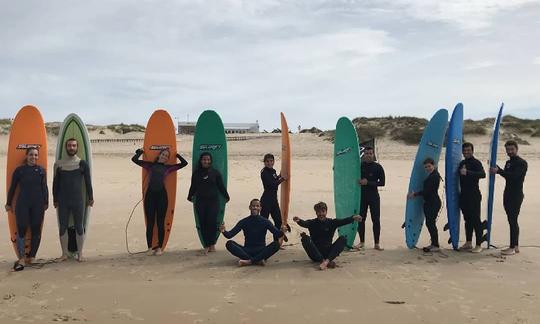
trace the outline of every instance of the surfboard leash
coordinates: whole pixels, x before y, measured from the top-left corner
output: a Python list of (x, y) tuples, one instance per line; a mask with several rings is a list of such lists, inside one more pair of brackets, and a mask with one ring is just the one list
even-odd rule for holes
[(134, 255), (146, 253), (146, 249), (145, 251), (135, 252), (131, 252), (129, 248), (128, 237), (128, 228), (131, 221), (133, 215), (136, 209), (143, 200), (145, 198), (141, 198), (133, 207), (125, 227), (125, 241), (126, 249), (129, 255)]

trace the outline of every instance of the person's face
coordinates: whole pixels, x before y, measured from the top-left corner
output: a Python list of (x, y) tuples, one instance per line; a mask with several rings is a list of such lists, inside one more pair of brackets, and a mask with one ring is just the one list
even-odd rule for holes
[(467, 146), (466, 148), (465, 146), (462, 150), (463, 157), (466, 159), (471, 158), (473, 155), (473, 149), (471, 147)]
[(374, 160), (374, 151), (372, 150), (365, 150), (363, 156), (363, 160), (366, 162), (373, 162)]
[(165, 163), (169, 160), (170, 154), (171, 153), (167, 150), (162, 150), (164, 151), (161, 151), (158, 157), (158, 162), (161, 163)]
[(265, 167), (269, 168), (273, 168), (274, 164), (274, 159), (269, 158), (264, 161)]
[(31, 166), (32, 166), (36, 165), (39, 157), (39, 153), (38, 150), (33, 149), (31, 150), (30, 150), (26, 156), (26, 163)]
[(326, 219), (327, 214), (327, 210), (325, 209), (320, 209), (316, 211), (317, 218), (320, 220), (322, 220)]
[(259, 215), (261, 211), (261, 205), (260, 201), (252, 201), (249, 207), (251, 214), (252, 215)]
[(513, 145), (507, 145), (509, 146), (505, 146), (506, 152), (509, 157), (513, 157), (517, 155), (518, 149)]
[(77, 141), (68, 141), (66, 144), (66, 150), (68, 155), (70, 156), (74, 156), (77, 154), (78, 150), (78, 145)]
[(430, 163), (426, 163), (425, 165), (424, 163), (424, 168), (427, 173), (430, 174), (435, 170), (435, 166), (434, 165)]
[(212, 161), (211, 162), (211, 157), (207, 155), (206, 155), (201, 158), (201, 164), (203, 168), (210, 168)]

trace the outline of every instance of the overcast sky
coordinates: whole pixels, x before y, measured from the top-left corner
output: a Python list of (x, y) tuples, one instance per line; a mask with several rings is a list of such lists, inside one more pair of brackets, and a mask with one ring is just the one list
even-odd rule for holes
[(145, 124), (155, 107), (165, 107), (175, 118), (195, 120), (203, 109), (211, 108), (219, 112), (225, 122), (260, 122), (262, 127), (269, 130), (279, 125), (279, 111), (285, 112), (291, 128), (316, 126), (325, 129), (333, 128), (339, 117), (406, 115), (429, 117), (438, 108), (452, 108), (458, 102), (464, 102), (466, 118), (494, 117), (501, 101), (505, 102), (506, 112), (520, 116), (540, 118), (540, 1), (514, 0), (458, 0), (450, 1), (394, 0), (382, 1), (324, 0), (126, 1), (20, 1), (0, 0), (0, 117), (12, 117), (21, 106), (28, 103), (38, 105), (47, 121), (62, 120), (69, 112), (76, 112), (88, 123), (107, 124), (120, 122)]

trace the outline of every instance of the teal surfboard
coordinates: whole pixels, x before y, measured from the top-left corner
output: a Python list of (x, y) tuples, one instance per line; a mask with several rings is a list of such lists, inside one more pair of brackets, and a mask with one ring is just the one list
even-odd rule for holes
[[(92, 175), (92, 155), (88, 132), (86, 126), (78, 115), (72, 113), (67, 116), (63, 122), (59, 132), (56, 153), (56, 160), (60, 160), (67, 155), (65, 144), (66, 140), (74, 137), (78, 143), (78, 149), (77, 156), (82, 160), (86, 161), (90, 170), (90, 174)], [(70, 257), (74, 257), (78, 251), (76, 247), (76, 241), (74, 229), (74, 222), (72, 217), (70, 217), (68, 227), (69, 247)], [(87, 236), (91, 208), (87, 205), (84, 209), (83, 222), (84, 231)], [(83, 201), (87, 201), (86, 190), (85, 184), (83, 179), (82, 188)]]
[[(488, 184), (487, 214), (487, 224), (486, 228), (487, 232), (486, 234), (487, 248), (491, 248), (491, 233), (493, 214), (494, 195), (495, 189), (495, 183), (496, 175), (489, 173)], [(496, 119), (494, 123), (492, 136), (490, 146), (488, 163), (490, 168), (497, 166), (497, 156), (499, 136), (500, 125), (502, 118), (504, 103), (502, 103), (500, 108)]]
[[(334, 190), (334, 199), (336, 218), (341, 219), (359, 214), (361, 194), (360, 188), (358, 182), (361, 176), (359, 143), (356, 130), (350, 120), (345, 117), (341, 117), (337, 122), (335, 134), (333, 170)], [(352, 248), (357, 231), (358, 222), (354, 222), (348, 225), (342, 226), (338, 229), (339, 235), (347, 236), (347, 247)]]
[[(427, 176), (423, 166), (423, 161), (428, 157), (434, 159), (436, 166), (439, 160), (448, 123), (448, 113), (446, 109), (441, 109), (436, 112), (427, 125), (422, 136), (415, 159), (412, 170), (408, 189), (408, 193), (422, 190), (423, 182)], [(406, 199), (405, 225), (406, 243), (408, 248), (415, 248), (420, 235), (424, 219), (423, 205), (424, 200), (421, 196), (414, 199)]]
[(445, 188), (448, 224), (448, 228), (450, 235), (450, 239), (453, 249), (458, 250), (460, 228), (460, 216), (459, 197), (460, 193), (459, 182), (459, 172), (458, 168), (462, 155), (463, 131), (463, 105), (460, 103), (455, 106), (448, 128), (446, 144), (445, 167)]
[[(221, 119), (215, 111), (209, 110), (205, 110), (199, 117), (196, 126), (193, 144), (192, 166), (194, 171), (198, 166), (198, 161), (201, 153), (208, 152), (212, 155), (212, 167), (221, 173), (225, 187), (227, 187), (228, 172), (227, 151), (227, 145), (224, 127)], [(219, 213), (217, 218), (216, 231), (216, 237), (220, 236), (217, 230), (222, 223), (224, 218), (225, 208), (225, 198), (220, 194), (219, 201)], [(197, 230), (201, 244), (204, 246), (204, 242), (200, 228), (198, 215), (194, 207), (195, 219)]]

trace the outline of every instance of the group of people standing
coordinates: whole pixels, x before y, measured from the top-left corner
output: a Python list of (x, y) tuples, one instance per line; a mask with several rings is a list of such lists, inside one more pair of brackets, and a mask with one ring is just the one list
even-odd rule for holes
[[(283, 224), (277, 196), (279, 185), (286, 180), (273, 168), (275, 157), (271, 154), (266, 154), (263, 159), (264, 165), (260, 175), (264, 190), (260, 199), (252, 199), (249, 204), (250, 215), (240, 221), (229, 231), (217, 221), (220, 207), (220, 195), (227, 203), (230, 199), (221, 174), (212, 165), (212, 154), (205, 152), (199, 156), (198, 164), (193, 171), (187, 200), (193, 202), (198, 219), (205, 255), (214, 251), (219, 232), (228, 239), (225, 246), (230, 253), (239, 258), (238, 265), (264, 265), (265, 261), (279, 251), (290, 229), (289, 224)], [(315, 218), (307, 220), (296, 217), (292, 218), (299, 226), (307, 229), (309, 234), (301, 232), (301, 243), (308, 257), (319, 264), (321, 270), (336, 267), (335, 259), (346, 247), (346, 239), (343, 235), (332, 241), (337, 228), (355, 222), (359, 222), (358, 231), (360, 242), (353, 249), (365, 249), (365, 223), (369, 209), (373, 225), (374, 249), (383, 251), (380, 241), (380, 209), (381, 204), (378, 188), (385, 185), (385, 173), (383, 168), (374, 158), (374, 149), (368, 146), (364, 151), (361, 166), (362, 178), (357, 180), (361, 189), (361, 203), (360, 214), (341, 219), (327, 218), (328, 207), (323, 201), (314, 205)], [(14, 265), (14, 270), (22, 270), (24, 266), (33, 262), (40, 244), (44, 212), (49, 204), (46, 170), (37, 164), (40, 152), (38, 148), (28, 148), (24, 163), (14, 171), (7, 197), (6, 210), (11, 211), (16, 189), (20, 189), (16, 204), (17, 240), (16, 244), (19, 259)], [(85, 208), (93, 206), (94, 202), (90, 170), (87, 163), (77, 157), (78, 143), (73, 137), (65, 142), (67, 156), (55, 162), (53, 186), (54, 207), (58, 210), (59, 232), (62, 255), (57, 261), (68, 259), (68, 228), (72, 217), (76, 236), (77, 260), (83, 261), (83, 249), (85, 230), (84, 218)], [(170, 174), (187, 166), (188, 162), (177, 153), (178, 164), (167, 164), (171, 153), (168, 149), (162, 149), (154, 161), (140, 160), (143, 150), (138, 149), (132, 158), (133, 162), (148, 171), (148, 179), (144, 199), (146, 221), (147, 255), (162, 255), (165, 232), (165, 219), (169, 201), (164, 181)], [(483, 228), (480, 216), (482, 198), (479, 187), (479, 180), (486, 177), (482, 163), (474, 157), (474, 145), (465, 142), (462, 147), (463, 159), (459, 166), (460, 192), (460, 205), (465, 221), (466, 242), (460, 249), (477, 253), (482, 251)], [(518, 156), (518, 144), (514, 141), (509, 141), (504, 145), (509, 159), (503, 168), (496, 167), (489, 170), (490, 174), (498, 174), (506, 179), (503, 202), (510, 227), (510, 246), (501, 252), (507, 255), (519, 253), (519, 226), (517, 221), (523, 199), (523, 184), (527, 169), (527, 162)], [(423, 164), (428, 175), (424, 181), (422, 191), (408, 193), (408, 199), (424, 197), (424, 213), (432, 243), (423, 250), (434, 252), (440, 250), (436, 221), (442, 204), (438, 193), (441, 177), (433, 159), (427, 158)], [(29, 228), (32, 233), (29, 254), (25, 250), (25, 234)], [(241, 245), (231, 239), (242, 230), (246, 241)], [(158, 233), (157, 247), (152, 245), (155, 225)], [(272, 233), (274, 240), (266, 245), (266, 232)], [(475, 235), (475, 247), (472, 246), (473, 231)]]
[[(17, 230), (16, 245), (19, 259), (14, 263), (14, 270), (18, 271), (23, 270), (25, 265), (29, 265), (33, 263), (40, 244), (44, 213), (49, 208), (49, 193), (46, 170), (38, 165), (40, 152), (38, 147), (31, 147), (26, 150), (24, 163), (14, 170), (10, 187), (7, 194), (7, 199), (5, 207), (6, 211), (11, 211), (17, 189), (19, 189), (14, 212), (16, 217)], [(76, 239), (77, 261), (84, 261), (83, 254), (83, 247), (85, 236), (85, 230), (84, 217), (87, 206), (93, 206), (94, 202), (90, 170), (86, 161), (82, 160), (77, 156), (78, 148), (78, 141), (72, 137), (65, 142), (66, 156), (56, 161), (54, 167), (53, 192), (53, 204), (58, 214), (59, 232), (62, 254), (56, 261), (63, 261), (67, 259), (69, 254), (68, 247), (69, 242), (68, 231), (71, 217)], [(30, 250), (26, 254), (25, 239), (28, 228), (31, 230)]]
[[(482, 197), (479, 187), (480, 179), (486, 178), (486, 173), (480, 161), (474, 157), (474, 147), (472, 143), (466, 142), (462, 144), (463, 159), (458, 167), (460, 183), (460, 191), (459, 202), (465, 223), (466, 242), (458, 249), (477, 253), (482, 251), (481, 244), (485, 241), (484, 228), (481, 218), (481, 203)], [(519, 231), (518, 218), (524, 197), (523, 185), (527, 170), (527, 162), (518, 155), (518, 143), (512, 140), (505, 142), (506, 153), (510, 159), (506, 161), (504, 168), (497, 166), (489, 169), (490, 174), (502, 176), (506, 181), (503, 198), (503, 203), (510, 229), (510, 246), (500, 252), (504, 255), (512, 255), (519, 252)], [(431, 244), (423, 248), (425, 252), (436, 252), (440, 249), (438, 233), (436, 222), (442, 204), (438, 192), (441, 177), (432, 158), (426, 158), (423, 163), (428, 175), (424, 181), (422, 191), (408, 193), (409, 200), (420, 196), (424, 198), (424, 211), (426, 223), (431, 239)], [(473, 231), (475, 236), (475, 246), (472, 245)]]

